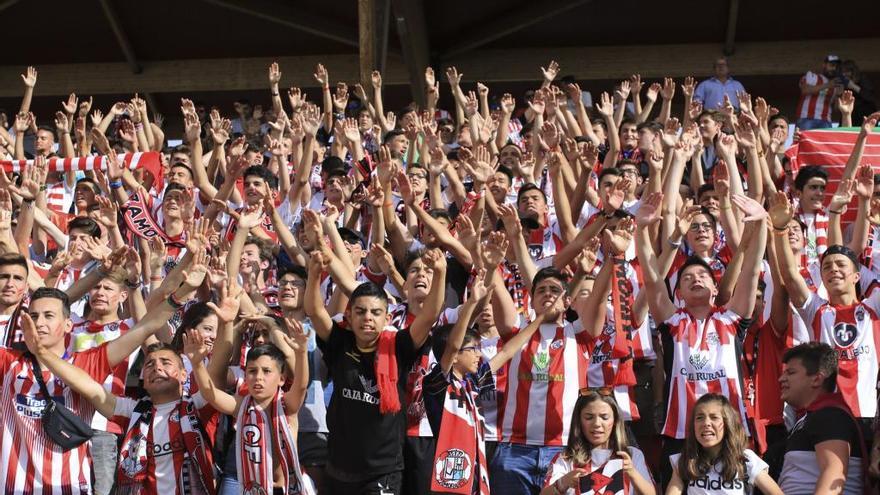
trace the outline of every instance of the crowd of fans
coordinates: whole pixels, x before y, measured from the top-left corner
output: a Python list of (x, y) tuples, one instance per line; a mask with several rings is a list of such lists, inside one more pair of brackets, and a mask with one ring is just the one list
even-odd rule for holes
[[(183, 144), (169, 148), (161, 125), (138, 95), (103, 112), (71, 94), (53, 119), (28, 112), (39, 73), (28, 67), (20, 110), (0, 130), (0, 273), (0, 474), (6, 493), (228, 494), (625, 494), (869, 493), (880, 470), (877, 386), (880, 350), (880, 176), (861, 159), (878, 119), (869, 83), (852, 63), (829, 55), (822, 70), (804, 75), (796, 120), (800, 130), (856, 123), (858, 136), (835, 193), (826, 192), (829, 172), (820, 166), (795, 167), (785, 153), (792, 121), (730, 76), (727, 59), (716, 59), (712, 79), (644, 82), (635, 74), (586, 107), (580, 87), (553, 62), (541, 69), (541, 86), (518, 103), (511, 94), (494, 95), (480, 82), (471, 91), (453, 66), (445, 70), (455, 108), (439, 109), (440, 79), (427, 68), (425, 104), (385, 113), (380, 73), (372, 73), (372, 88), (335, 83), (321, 64), (314, 70), (323, 100), (312, 104), (298, 87), (281, 92), (282, 68), (273, 63), (267, 71), (272, 107), (237, 101), (231, 120), (217, 109), (182, 99)], [(854, 221), (841, 221), (847, 208), (857, 209)]]

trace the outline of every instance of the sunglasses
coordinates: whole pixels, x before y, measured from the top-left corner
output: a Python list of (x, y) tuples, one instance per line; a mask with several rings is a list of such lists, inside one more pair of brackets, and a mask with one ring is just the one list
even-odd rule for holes
[(579, 395), (584, 397), (594, 395), (594, 394), (609, 397), (613, 396), (613, 388), (609, 387), (587, 387), (579, 389)]

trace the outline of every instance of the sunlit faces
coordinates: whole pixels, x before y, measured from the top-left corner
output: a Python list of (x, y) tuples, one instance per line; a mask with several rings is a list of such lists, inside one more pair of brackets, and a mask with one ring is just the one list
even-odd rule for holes
[(278, 298), (279, 306), (285, 311), (289, 311), (301, 309), (303, 305), (302, 297), (306, 286), (305, 280), (292, 273), (285, 273), (278, 282)]
[(248, 388), (248, 392), (257, 402), (261, 402), (273, 399), (279, 388), (284, 382), (284, 375), (283, 371), (276, 360), (267, 355), (262, 355), (255, 359), (247, 361), (245, 369), (245, 381)]
[(654, 145), (657, 137), (657, 134), (649, 127), (644, 127), (637, 131), (638, 135), (638, 148), (644, 152), (646, 152), (654, 149)]
[[(186, 195), (186, 192), (178, 189), (172, 189), (174, 190), (167, 191), (163, 198), (161, 207), (164, 215), (169, 218), (174, 219), (182, 218), (183, 214), (183, 207), (189, 200)], [(179, 167), (172, 170), (180, 170)]]
[(143, 387), (151, 396), (180, 393), (182, 386), (186, 379), (187, 374), (179, 355), (168, 348), (151, 352), (145, 358), (143, 366)]
[(799, 200), (800, 205), (805, 211), (812, 212), (819, 211), (823, 208), (827, 183), (826, 179), (819, 177), (812, 177), (805, 183), (802, 191), (795, 190), (795, 195)]
[(607, 204), (609, 195), (612, 190), (617, 182), (622, 179), (620, 176), (609, 173), (602, 176), (598, 185), (598, 192), (600, 200), (602, 204)]
[(174, 183), (182, 185), (189, 188), (193, 186), (193, 178), (191, 172), (186, 166), (183, 166), (179, 163), (171, 167), (166, 176), (168, 183)]
[(562, 312), (570, 305), (570, 299), (566, 293), (566, 289), (562, 282), (555, 278), (546, 278), (538, 282), (539, 283), (533, 288), (532, 299), (532, 306), (536, 314), (540, 315), (552, 311)]
[(403, 157), (406, 153), (409, 145), (409, 141), (407, 137), (403, 134), (399, 134), (394, 136), (387, 141), (386, 144), (393, 158), (399, 158)]
[(213, 312), (207, 315), (202, 321), (195, 325), (194, 330), (198, 332), (202, 338), (209, 354), (212, 350), (218, 334), (219, 319)]
[(191, 168), (191, 163), (189, 154), (185, 152), (180, 151), (176, 151), (172, 153), (170, 159), (170, 164), (174, 165), (179, 163)]
[(592, 124), (592, 129), (594, 133), (600, 142), (605, 142), (607, 137), (606, 132), (606, 128), (600, 123), (597, 122)]
[(269, 193), (269, 186), (263, 178), (257, 175), (249, 175), (244, 178), (244, 194), (248, 205), (255, 205), (260, 203)]
[(465, 339), (462, 346), (457, 352), (453, 363), (456, 369), (460, 374), (477, 373), (481, 360), (481, 354), (478, 341)]
[(713, 189), (707, 189), (700, 194), (699, 202), (701, 207), (702, 206), (710, 211), (709, 212), (717, 218), (720, 213), (720, 203), (719, 198), (717, 192)]
[(249, 243), (243, 247), (242, 251), (239, 271), (243, 275), (248, 275), (252, 274), (254, 270), (266, 270), (269, 266), (269, 262), (260, 258), (260, 248), (257, 244)]
[(347, 318), (355, 335), (356, 341), (360, 344), (372, 344), (378, 338), (379, 334), (384, 328), (388, 324), (390, 316), (388, 312), (387, 302), (375, 296), (361, 296), (351, 301), (349, 309), (347, 311)]
[(127, 290), (119, 283), (106, 277), (98, 282), (93, 288), (89, 290), (89, 304), (91, 311), (97, 315), (102, 315), (115, 314), (122, 303), (126, 302), (128, 295)]
[(35, 325), (38, 340), (46, 347), (50, 349), (57, 348), (65, 346), (65, 337), (72, 329), (72, 323), (69, 318), (64, 313), (64, 308), (61, 300), (53, 297), (42, 297), (31, 302), (28, 308), (28, 313), (33, 320)]
[(623, 175), (622, 178), (631, 180), (626, 192), (630, 194), (634, 193), (637, 186), (642, 183), (642, 178), (636, 165), (632, 163), (625, 163), (618, 166), (618, 168)]
[(27, 270), (23, 266), (15, 264), (0, 265), (0, 302), (3, 306), (8, 307), (18, 304), (22, 299), (27, 289), (27, 279), (28, 275)]
[(502, 148), (499, 154), (499, 164), (512, 170), (516, 170), (522, 162), (522, 151), (516, 145), (509, 145)]
[(89, 206), (96, 203), (95, 197), (96, 195), (92, 182), (80, 182), (75, 186), (74, 197), (74, 201), (77, 209), (85, 211)]
[(694, 250), (698, 252), (710, 252), (714, 246), (716, 233), (715, 228), (715, 224), (712, 218), (705, 214), (696, 214), (693, 218), (686, 236), (687, 244)]
[(799, 253), (805, 247), (804, 233), (802, 225), (796, 219), (792, 219), (788, 225), (787, 236), (792, 253)]
[(539, 189), (530, 189), (523, 193), (521, 193), (518, 199), (518, 207), (519, 211), (522, 215), (541, 220), (547, 212), (547, 205), (545, 197)]
[(769, 126), (769, 131), (772, 136), (775, 131), (780, 130), (784, 132), (783, 142), (787, 139), (789, 127), (788, 123), (785, 119), (781, 118), (770, 119)]
[(488, 188), (494, 199), (497, 204), (504, 204), (506, 201), (506, 197), (511, 185), (509, 176), (503, 172), (497, 171), (489, 178)]
[(602, 400), (593, 400), (581, 409), (580, 418), (580, 425), (583, 437), (593, 448), (606, 448), (610, 438), (614, 430), (615, 420), (614, 412), (611, 406)]
[(689, 266), (682, 271), (678, 279), (678, 291), (681, 297), (686, 303), (691, 302), (699, 302), (704, 303), (713, 299), (717, 294), (717, 286), (712, 272), (704, 266), (697, 264)]
[(44, 156), (52, 152), (55, 144), (55, 139), (53, 134), (51, 131), (44, 129), (39, 129), (36, 134), (34, 142), (34, 148), (37, 153)]
[(703, 139), (714, 139), (714, 138), (720, 130), (720, 125), (712, 116), (705, 114), (699, 118), (698, 124), (700, 133)]
[(433, 270), (427, 266), (420, 257), (411, 263), (405, 275), (406, 277), (404, 285), (404, 290), (408, 300), (419, 299), (426, 297), (430, 290), (433, 279)]
[(631, 150), (636, 148), (639, 143), (639, 135), (637, 129), (637, 125), (633, 122), (626, 122), (621, 125), (619, 133), (622, 148), (626, 150)]
[(823, 382), (827, 377), (820, 373), (809, 375), (807, 370), (800, 358), (792, 358), (783, 364), (783, 370), (779, 379), (781, 395), (782, 400), (796, 408), (801, 408), (807, 406), (814, 396), (814, 391), (822, 386)]
[(485, 304), (480, 312), (477, 316), (476, 323), (478, 328), (481, 333), (485, 332), (489, 330), (495, 326), (493, 309), (492, 308), (492, 304)]
[(835, 253), (823, 256), (821, 260), (821, 276), (823, 283), (829, 294), (839, 294), (847, 292), (853, 289), (858, 282), (860, 278), (859, 270), (855, 267), (851, 259), (844, 255)]
[(358, 121), (358, 128), (361, 133), (367, 132), (371, 130), (374, 124), (372, 116), (369, 111), (363, 110), (358, 113), (357, 123)]
[(338, 175), (333, 175), (327, 178), (324, 191), (326, 200), (335, 204), (344, 200), (343, 188), (344, 178), (343, 173)]
[(711, 449), (720, 445), (724, 438), (725, 432), (725, 428), (722, 403), (715, 401), (709, 401), (697, 405), (694, 410), (694, 434), (698, 443), (705, 449)]
[(410, 181), (412, 193), (417, 196), (424, 194), (427, 190), (427, 179), (428, 173), (424, 168), (410, 165), (407, 169), (406, 176)]

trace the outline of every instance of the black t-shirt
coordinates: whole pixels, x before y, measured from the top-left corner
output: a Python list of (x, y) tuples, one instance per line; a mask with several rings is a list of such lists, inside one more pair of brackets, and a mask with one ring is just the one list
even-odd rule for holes
[(850, 449), (847, 477), (844, 493), (859, 493), (861, 488), (862, 448), (859, 431), (854, 419), (845, 411), (837, 407), (826, 407), (807, 414), (796, 423), (786, 442), (783, 467), (779, 480), (779, 485), (786, 494), (812, 493), (820, 473), (814, 447), (820, 443), (831, 440), (842, 440), (849, 443)]
[[(329, 434), (329, 455), (328, 472), (339, 480), (356, 482), (404, 469), (402, 447), (405, 436), (405, 406), (397, 414), (381, 414), (379, 410), (379, 393), (375, 370), (375, 352), (364, 353), (358, 350), (353, 332), (340, 327), (334, 322), (328, 341), (317, 340), (333, 380), (333, 391), (327, 415)], [(400, 403), (404, 404), (404, 392), (407, 374), (417, 357), (409, 330), (397, 331), (395, 343), (398, 373), (398, 394)]]

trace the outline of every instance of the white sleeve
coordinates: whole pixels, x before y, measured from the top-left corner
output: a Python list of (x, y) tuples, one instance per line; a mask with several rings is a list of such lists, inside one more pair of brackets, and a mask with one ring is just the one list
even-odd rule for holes
[(629, 453), (632, 459), (633, 465), (637, 472), (646, 480), (653, 484), (654, 482), (651, 474), (646, 464), (644, 455), (640, 449), (633, 447), (629, 447)]
[(746, 473), (749, 484), (754, 485), (756, 479), (760, 473), (768, 471), (769, 465), (759, 457), (751, 450), (747, 449), (743, 452), (746, 459)]
[(795, 308), (808, 328), (811, 328), (814, 317), (818, 310), (826, 301), (810, 290), (810, 295), (801, 308)]
[(117, 397), (116, 400), (113, 416), (120, 416), (130, 418), (138, 402), (138, 401), (125, 397)]

